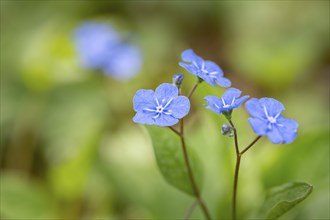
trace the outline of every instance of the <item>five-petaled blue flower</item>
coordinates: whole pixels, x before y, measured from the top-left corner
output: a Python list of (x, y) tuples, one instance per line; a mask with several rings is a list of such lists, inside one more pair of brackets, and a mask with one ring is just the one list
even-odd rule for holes
[(235, 88), (230, 88), (225, 91), (225, 92), (221, 98), (219, 98), (215, 96), (207, 96), (203, 99), (208, 102), (205, 107), (213, 111), (218, 114), (224, 113), (225, 114), (230, 114), (231, 112), (234, 108), (238, 108), (249, 96), (243, 96), (239, 98), (241, 91)]
[(252, 128), (257, 135), (262, 136), (267, 136), (273, 144), (278, 144), (282, 143), (287, 144), (292, 142), (296, 139), (297, 133), (298, 123), (291, 119), (284, 118), (281, 113), (285, 108), (280, 102), (272, 98), (263, 98), (259, 99), (253, 98), (246, 102), (245, 106), (252, 118), (249, 118), (249, 122)]
[(188, 50), (183, 51), (181, 55), (182, 60), (187, 63), (179, 62), (179, 65), (194, 75), (195, 75), (201, 79), (214, 86), (215, 86), (215, 82), (219, 85), (223, 87), (230, 87), (231, 85), (231, 81), (223, 76), (224, 75), (222, 69), (215, 63), (211, 61), (206, 60), (206, 61), (197, 55), (196, 55), (192, 49), (188, 49)]
[(147, 124), (152, 124), (160, 126), (171, 126), (176, 124), (182, 118), (187, 115), (190, 109), (190, 103), (188, 98), (184, 96), (179, 96), (177, 87), (173, 84), (163, 83), (156, 88), (155, 92), (151, 90), (146, 90), (142, 89), (137, 91), (133, 99), (134, 110), (137, 112), (133, 119), (134, 123)]

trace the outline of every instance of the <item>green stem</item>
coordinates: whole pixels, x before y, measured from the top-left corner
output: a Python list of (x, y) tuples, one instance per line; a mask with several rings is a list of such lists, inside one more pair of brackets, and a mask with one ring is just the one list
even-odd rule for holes
[(238, 144), (237, 131), (232, 121), (229, 119), (229, 122), (232, 127), (234, 131), (234, 135), (235, 147), (236, 155), (239, 155), (240, 154)]
[(197, 205), (198, 204), (198, 200), (195, 200), (187, 212), (186, 216), (185, 216), (184, 220), (189, 220), (190, 217), (193, 211)]
[(181, 124), (180, 137), (182, 149), (184, 157), (185, 164), (187, 169), (189, 178), (191, 183), (192, 188), (196, 198), (207, 220), (210, 220), (211, 218), (206, 206), (203, 201), (200, 194), (199, 190), (194, 177), (193, 174), (189, 159), (185, 142), (184, 133), (184, 121), (185, 120), (181, 119)]
[(236, 203), (237, 193), (238, 179), (239, 171), (240, 167), (241, 155), (239, 151), (237, 133), (237, 131), (232, 121), (230, 119), (229, 121), (230, 125), (233, 127), (235, 144), (236, 160), (235, 170), (233, 188), (232, 206), (232, 219), (235, 220), (236, 220)]
[(168, 128), (173, 131), (173, 132), (179, 136), (180, 136), (181, 133), (174, 128), (170, 126)]
[(245, 147), (243, 151), (242, 149), (242, 152), (240, 154), (242, 155), (254, 145), (261, 137), (262, 136), (257, 136), (246, 148)]
[(190, 98), (194, 92), (197, 88), (200, 82), (198, 82), (200, 81), (196, 82), (188, 94), (187, 96), (190, 100)]
[(236, 160), (235, 170), (233, 188), (232, 209), (232, 219), (235, 220), (236, 220), (236, 210), (237, 204), (236, 206), (237, 195), (237, 191), (239, 174), (240, 164), (242, 155), (254, 145), (261, 137), (262, 136), (259, 136), (248, 145), (244, 150), (240, 152), (239, 150), (237, 134), (237, 130), (232, 121), (229, 118), (229, 122), (232, 127), (233, 127), (235, 144)]
[(233, 193), (232, 208), (232, 219), (235, 220), (236, 220), (236, 202), (237, 194), (238, 178), (240, 166), (241, 157), (239, 154), (236, 158), (235, 174), (234, 177)]
[[(205, 217), (207, 220), (211, 220), (211, 218), (207, 208), (203, 201), (199, 190), (195, 180), (191, 166), (189, 159), (186, 145), (184, 135), (184, 119), (183, 117), (180, 121), (180, 130), (179, 132), (176, 130), (172, 128), (170, 129), (174, 132), (179, 135), (181, 143), (184, 159), (185, 164), (187, 169), (189, 179), (191, 183), (192, 189), (197, 201), (201, 208), (203, 212)], [(187, 96), (190, 100), (190, 98), (197, 88), (200, 82), (196, 82), (195, 84), (190, 91)]]

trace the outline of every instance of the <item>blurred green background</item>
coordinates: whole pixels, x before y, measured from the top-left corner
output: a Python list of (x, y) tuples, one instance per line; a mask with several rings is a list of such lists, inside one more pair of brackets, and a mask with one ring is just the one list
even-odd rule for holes
[[(172, 219), (183, 219), (193, 199), (167, 184), (158, 170), (149, 138), (142, 126), (133, 123), (132, 98), (138, 89), (154, 89), (161, 83), (171, 81), (172, 74), (180, 72), (186, 73), (182, 93), (187, 94), (196, 79), (178, 66), (181, 51), (191, 48), (202, 57), (217, 62), (236, 88), (253, 97), (272, 97), (281, 101), (287, 107), (284, 116), (294, 119), (300, 123), (298, 139), (291, 145), (273, 145), (265, 137), (243, 157), (238, 197), (239, 217), (249, 218), (262, 205), (267, 189), (294, 180), (307, 181), (315, 187), (312, 195), (280, 219), (329, 219), (329, 17), (329, 1), (50, 1), (1, 1), (1, 140), (0, 157), (1, 173), (0, 216), (4, 219)], [(225, 89), (203, 83), (193, 95), (191, 113), (187, 119), (187, 137), (199, 155), (204, 167), (204, 177), (203, 195), (214, 219), (228, 219), (230, 215), (231, 191), (235, 156), (232, 139), (220, 135), (220, 127), (226, 120), (204, 108), (202, 98), (207, 95), (221, 95)], [(88, 20), (108, 21), (121, 32), (130, 32), (139, 37), (134, 42), (140, 46), (143, 54), (143, 67), (138, 75), (127, 81), (117, 81), (98, 72), (85, 70), (79, 67), (72, 40), (73, 30), (83, 22)], [(233, 120), (238, 128), (240, 143), (245, 146), (255, 137), (247, 121), (248, 113), (242, 108), (235, 111)], [(191, 219), (203, 219), (202, 213), (197, 207)]]

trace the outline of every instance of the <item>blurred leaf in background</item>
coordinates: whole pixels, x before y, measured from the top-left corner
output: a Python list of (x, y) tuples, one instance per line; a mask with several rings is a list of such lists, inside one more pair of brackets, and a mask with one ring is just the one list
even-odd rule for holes
[(39, 219), (55, 218), (57, 210), (56, 209), (56, 204), (49, 193), (39, 184), (37, 183), (25, 180), (9, 173), (2, 173), (1, 178), (1, 216), (11, 219), (22, 219), (41, 218)]

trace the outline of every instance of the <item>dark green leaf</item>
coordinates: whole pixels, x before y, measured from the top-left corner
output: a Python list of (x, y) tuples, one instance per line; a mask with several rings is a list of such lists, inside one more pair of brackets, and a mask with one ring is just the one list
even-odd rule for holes
[[(168, 183), (181, 190), (184, 192), (194, 196), (194, 193), (192, 187), (191, 182), (189, 178), (187, 169), (185, 165), (183, 152), (179, 136), (177, 135), (169, 129), (164, 127), (152, 126), (146, 126), (151, 138), (158, 166), (162, 174)], [(200, 186), (202, 181), (202, 168), (196, 155), (187, 145), (187, 149), (191, 166), (192, 166), (193, 174), (198, 185)]]
[(266, 219), (277, 219), (303, 200), (308, 197), (308, 196), (312, 191), (313, 187), (309, 184), (302, 182), (291, 182), (274, 188), (267, 194), (266, 200), (261, 210), (261, 214)]

